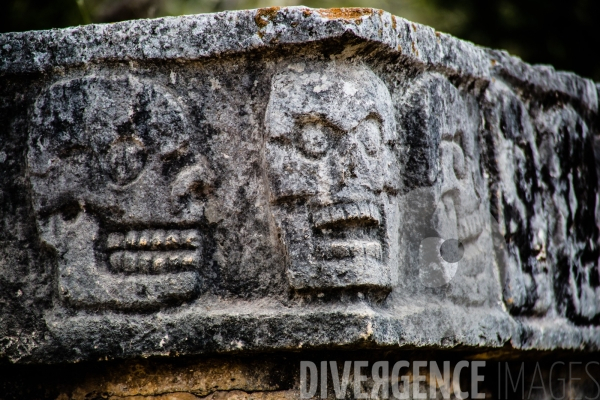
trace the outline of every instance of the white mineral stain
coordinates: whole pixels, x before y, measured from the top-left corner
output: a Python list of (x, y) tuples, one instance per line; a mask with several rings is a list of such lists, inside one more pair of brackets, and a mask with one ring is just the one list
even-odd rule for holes
[(357, 89), (352, 83), (348, 82), (344, 82), (343, 86), (343, 90), (346, 95), (352, 97), (354, 96), (357, 91)]
[(361, 335), (362, 338), (366, 340), (367, 339), (373, 336), (374, 331), (373, 328), (372, 323), (370, 320), (367, 324), (366, 331), (362, 334)]
[(160, 347), (162, 348), (167, 341), (168, 343), (169, 337), (167, 333), (164, 338), (162, 338), (159, 344), (159, 348)]
[(221, 86), (219, 80), (215, 78), (210, 78), (211, 88), (213, 90), (217, 90), (221, 89)]
[(303, 72), (305, 69), (305, 64), (303, 63), (293, 63), (288, 66), (289, 69), (299, 73)]

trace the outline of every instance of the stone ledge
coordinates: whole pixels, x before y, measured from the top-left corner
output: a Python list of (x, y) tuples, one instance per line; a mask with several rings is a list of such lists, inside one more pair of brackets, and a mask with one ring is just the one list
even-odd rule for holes
[(0, 35), (0, 119), (7, 128), (0, 133), (0, 222), (0, 301), (0, 355), (14, 363), (54, 363), (138, 357), (322, 349), (467, 349), (478, 352), (535, 350), (598, 351), (600, 343), (600, 274), (598, 270), (598, 91), (596, 83), (546, 66), (531, 66), (501, 51), (485, 49), (374, 9), (317, 10), (293, 7), (252, 10)]
[[(557, 92), (578, 100), (593, 112), (598, 111), (598, 95), (594, 93), (593, 82), (571, 73), (557, 72), (550, 66), (531, 66), (503, 51), (485, 49), (422, 25), (411, 22), (381, 10), (366, 8), (347, 13), (332, 13), (325, 9), (312, 9), (304, 7), (273, 8), (252, 10), (230, 11), (218, 13), (121, 22), (112, 24), (95, 24), (65, 29), (45, 31), (10, 33), (0, 35), (0, 74), (32, 73), (96, 63), (123, 61), (191, 61), (290, 45), (354, 37), (364, 42), (382, 44), (391, 52), (426, 68), (488, 81), (495, 77), (507, 76), (524, 85), (535, 87), (543, 92)], [(350, 56), (362, 46), (357, 46), (344, 56)]]

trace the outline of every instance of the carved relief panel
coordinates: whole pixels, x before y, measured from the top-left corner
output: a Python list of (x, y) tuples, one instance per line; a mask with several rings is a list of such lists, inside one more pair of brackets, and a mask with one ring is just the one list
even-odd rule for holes
[(329, 289), (359, 287), (388, 291), (397, 283), (398, 211), (396, 201), (400, 171), (392, 146), (396, 139), (396, 128), (390, 96), (387, 88), (375, 74), (359, 63), (335, 63), (315, 62), (311, 64), (293, 65), (273, 76), (270, 96), (265, 117), (265, 126), (267, 133), (266, 158), (273, 213), (289, 258), (288, 276), (293, 289)]
[[(290, 64), (273, 75), (264, 117), (266, 186), (275, 228), (287, 259), (287, 276), (292, 290), (369, 290), (386, 294), (396, 287), (441, 294), (460, 304), (478, 305), (493, 304), (499, 295), (498, 280), (503, 279), (505, 303), (516, 313), (545, 312), (553, 305), (551, 272), (544, 266), (546, 250), (555, 242), (546, 240), (550, 228), (559, 233), (560, 217), (551, 228), (541, 216), (529, 217), (548, 185), (537, 171), (545, 171), (533, 139), (535, 131), (524, 106), (509, 90), (497, 84), (491, 96), (502, 100), (494, 111), (486, 108), (487, 147), (487, 167), (492, 168), (491, 193), (487, 192), (477, 136), (478, 105), (440, 74), (426, 73), (413, 80), (395, 108), (387, 85), (364, 64), (347, 62), (315, 62), (311, 64)], [(38, 227), (42, 241), (55, 253), (58, 261), (57, 292), (62, 302), (73, 307), (130, 310), (155, 309), (192, 300), (204, 291), (207, 234), (205, 204), (217, 179), (208, 157), (192, 146), (186, 107), (164, 86), (124, 74), (116, 77), (89, 76), (56, 82), (36, 101), (30, 132), (28, 160)], [(586, 266), (569, 268), (570, 309), (582, 318), (594, 319), (597, 313), (584, 304), (596, 304), (595, 269)], [(535, 232), (530, 247), (538, 252), (531, 259), (522, 258), (521, 232)], [(499, 225), (489, 211), (488, 198), (492, 199), (492, 210), (501, 210)], [(556, 210), (567, 204), (554, 196)], [(574, 135), (586, 126), (573, 122)], [(560, 114), (558, 121), (576, 120)], [(516, 180), (510, 175), (518, 172), (523, 176)], [(548, 155), (549, 168), (557, 168)]]
[(552, 274), (548, 269), (546, 238), (548, 233), (547, 220), (543, 207), (545, 184), (541, 176), (542, 160), (535, 139), (535, 130), (525, 105), (506, 85), (498, 82), (486, 90), (484, 107), (485, 127), (485, 139), (487, 154), (487, 166), (490, 174), (491, 210), (497, 218), (501, 232), (506, 242), (505, 260), (504, 267), (501, 271), (505, 304), (514, 314), (544, 314), (553, 306), (552, 286)]
[(499, 298), (496, 254), (498, 246), (502, 247), (502, 242), (495, 243), (494, 238), (498, 230), (487, 208), (487, 193), (480, 164), (476, 103), (463, 94), (443, 76), (431, 73), (425, 73), (411, 83), (399, 106), (404, 153), (404, 194), (401, 198), (401, 269), (412, 290), (418, 290), (426, 294), (428, 288), (434, 289), (433, 293), (451, 298), (456, 303), (470, 305), (495, 304)]
[(57, 282), (59, 298), (65, 303), (74, 307), (138, 310), (179, 303), (197, 296), (201, 286), (204, 244), (202, 193), (210, 187), (214, 176), (205, 157), (200, 154), (187, 154), (192, 164), (182, 169), (171, 162), (190, 152), (190, 139), (185, 111), (177, 99), (164, 88), (150, 82), (125, 75), (111, 78), (92, 76), (61, 81), (51, 86), (35, 103), (30, 133), (28, 160), (37, 224), (41, 239), (56, 255), (58, 261)]
[(579, 324), (600, 323), (600, 257), (598, 221), (596, 212), (598, 201), (598, 182), (595, 156), (593, 152), (593, 133), (579, 112), (571, 105), (538, 105), (533, 109), (534, 123), (537, 133), (538, 150), (542, 161), (542, 179), (546, 182), (545, 202), (548, 209), (547, 216), (548, 232), (546, 250), (549, 255), (550, 264), (555, 266), (554, 277), (554, 287), (558, 311)]
[(485, 93), (484, 109), (487, 162), (490, 177), (491, 207), (499, 222), (500, 229), (506, 241), (505, 268), (501, 269), (505, 304), (514, 315), (543, 315), (549, 313), (557, 313), (578, 321), (593, 321), (597, 316), (598, 292), (598, 226), (595, 215), (597, 178), (589, 128), (578, 113), (570, 105), (556, 104), (526, 104), (504, 84), (496, 81)]

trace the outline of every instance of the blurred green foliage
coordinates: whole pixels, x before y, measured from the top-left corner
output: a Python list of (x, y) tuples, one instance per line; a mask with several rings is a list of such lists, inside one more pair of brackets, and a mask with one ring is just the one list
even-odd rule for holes
[(4, 0), (0, 5), (0, 32), (18, 31), (66, 27), (92, 22), (99, 23), (120, 21), (129, 19), (212, 12), (262, 7), (302, 5), (321, 8), (338, 7), (367, 7), (380, 8), (410, 20), (432, 26), (440, 30), (485, 46), (505, 49), (529, 62), (550, 64), (559, 69), (570, 70), (600, 82), (600, 0), (367, 0), (129, 0)]
[(446, 24), (439, 20), (432, 24), (441, 30), (447, 31), (457, 36), (485, 46), (505, 49), (529, 62), (550, 64), (558, 69), (574, 71), (581, 75), (600, 81), (600, 14), (600, 0), (426, 0), (435, 7), (440, 16), (446, 13), (458, 15), (457, 23)]

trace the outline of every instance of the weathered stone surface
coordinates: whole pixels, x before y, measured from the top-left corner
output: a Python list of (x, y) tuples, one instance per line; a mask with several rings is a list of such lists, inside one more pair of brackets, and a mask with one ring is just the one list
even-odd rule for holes
[[(0, 35), (0, 221), (0, 355), (13, 363), (49, 363), (161, 355), (333, 348), (517, 350), (600, 350), (600, 284), (598, 239), (598, 88), (591, 81), (544, 66), (530, 66), (503, 52), (485, 49), (372, 9), (320, 10), (294, 7), (243, 11)], [(249, 386), (238, 390), (277, 391), (285, 398), (294, 387)], [(202, 397), (219, 391), (194, 388), (184, 390)]]

